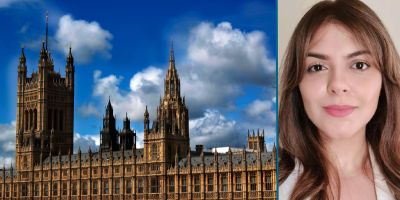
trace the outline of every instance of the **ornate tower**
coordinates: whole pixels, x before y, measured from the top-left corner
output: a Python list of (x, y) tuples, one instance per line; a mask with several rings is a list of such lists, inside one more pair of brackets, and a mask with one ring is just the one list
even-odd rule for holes
[(177, 71), (175, 67), (175, 63), (173, 47), (171, 46), (170, 52), (169, 67), (164, 81), (165, 85), (164, 90), (164, 97), (160, 100), (160, 104), (157, 109), (157, 117), (153, 123), (151, 130), (149, 126), (149, 114), (146, 106), (146, 110), (144, 114), (144, 141), (145, 157), (149, 162), (156, 161), (164, 162), (170, 165), (174, 163), (175, 158), (175, 154), (177, 154), (179, 158), (185, 157), (190, 150), (189, 141), (188, 110), (185, 104), (185, 99), (180, 96), (180, 80)]
[(133, 146), (136, 146), (136, 133), (131, 130), (130, 125), (130, 121), (127, 116), (127, 114), (126, 113), (126, 117), (123, 122), (123, 129), (120, 134), (120, 147), (126, 149), (124, 150), (132, 149)]
[(54, 67), (53, 60), (47, 46), (47, 26), (47, 15), (46, 18), (46, 41), (42, 43), (42, 47), (38, 63), (38, 72), (32, 72), (31, 77), (27, 77), (26, 57), (22, 48), (18, 69), (17, 108), (16, 131), (16, 164), (17, 170), (26, 170), (35, 164), (40, 162), (41, 156), (41, 152), (43, 160), (51, 153), (56, 156), (59, 152), (65, 155), (73, 149), (73, 118), (74, 96), (74, 68), (73, 57), (70, 49), (67, 61), (65, 78), (58, 73), (54, 71)]
[(254, 133), (254, 129), (252, 135), (251, 135), (249, 130), (248, 132), (248, 149), (252, 149), (258, 151), (264, 151), (264, 129), (261, 134), (259, 130), (257, 130), (257, 134)]
[(109, 101), (106, 108), (106, 113), (104, 117), (103, 118), (103, 128), (101, 131), (101, 142), (100, 147), (101, 149), (106, 151), (110, 150), (112, 151), (117, 150), (119, 149), (118, 138), (118, 132), (116, 129), (116, 122), (115, 117), (113, 114), (113, 109), (110, 100)]

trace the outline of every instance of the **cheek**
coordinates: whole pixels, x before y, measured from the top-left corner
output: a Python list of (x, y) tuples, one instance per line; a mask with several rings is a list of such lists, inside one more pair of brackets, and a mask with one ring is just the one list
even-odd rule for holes
[(359, 93), (360, 91), (360, 97), (364, 97), (366, 98), (362, 98), (367, 102), (370, 103), (372, 108), (377, 106), (382, 86), (382, 78), (380, 73), (378, 74), (373, 75), (375, 76), (369, 76), (371, 77), (365, 80), (357, 82)]
[(322, 94), (320, 93), (324, 91), (325, 84), (323, 79), (321, 78), (307, 77), (303, 77), (302, 81), (299, 84), (299, 88), (303, 102), (305, 105), (304, 106), (315, 104), (315, 103)]
[(318, 90), (317, 84), (313, 84), (313, 82), (306, 80), (302, 80), (299, 85), (300, 94), (302, 99), (304, 108), (306, 113), (309, 118), (313, 118), (313, 106), (319, 105), (316, 103), (318, 100), (318, 94), (316, 94), (316, 90)]

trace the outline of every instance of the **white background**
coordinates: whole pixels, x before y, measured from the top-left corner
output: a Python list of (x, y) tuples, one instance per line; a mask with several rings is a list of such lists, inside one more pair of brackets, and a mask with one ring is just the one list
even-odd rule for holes
[[(295, 27), (302, 17), (315, 3), (319, 2), (319, 0), (278, 0), (278, 62), (280, 67), (282, 57), (286, 49), (289, 40)], [(400, 1), (394, 0), (363, 0), (379, 17), (384, 24), (390, 35), (395, 44), (397, 51), (400, 51)]]

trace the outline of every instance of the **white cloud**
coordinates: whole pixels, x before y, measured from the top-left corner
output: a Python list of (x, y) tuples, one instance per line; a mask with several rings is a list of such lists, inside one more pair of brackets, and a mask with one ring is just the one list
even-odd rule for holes
[(5, 162), (8, 166), (11, 162), (14, 163), (15, 161), (15, 151), (16, 145), (15, 141), (16, 135), (16, 125), (15, 121), (10, 122), (12, 123), (6, 124), (0, 124), (0, 136), (1, 134), (0, 141), (0, 147), (2, 154), (1, 152), (0, 161), (0, 165), (4, 164)]
[(146, 92), (154, 90), (154, 89), (159, 90), (160, 87), (162, 87), (162, 77), (164, 73), (162, 70), (153, 66), (150, 66), (143, 71), (135, 74), (130, 81), (130, 88), (131, 90), (136, 92), (140, 91), (144, 89), (145, 91)]
[(272, 107), (272, 102), (267, 100), (261, 100), (257, 99), (255, 100), (249, 104), (246, 110), (246, 112), (249, 116), (254, 117), (256, 117), (260, 115), (261, 114), (268, 112)]
[(69, 50), (69, 46), (71, 45), (73, 50), (73, 54), (76, 62), (85, 63), (89, 62), (91, 58), (97, 54), (99, 54), (103, 57), (107, 58), (111, 58), (110, 50), (112, 49), (112, 45), (110, 41), (113, 37), (111, 33), (107, 30), (103, 29), (98, 22), (94, 21), (90, 22), (83, 20), (75, 20), (69, 15), (65, 15), (60, 18), (59, 23), (58, 29), (55, 38), (58, 44), (58, 48), (62, 51), (67, 55)]
[(229, 120), (224, 117), (219, 111), (215, 110), (207, 110), (204, 114), (204, 116), (197, 119), (189, 120), (189, 126), (191, 147), (193, 147), (197, 144), (203, 144), (208, 148), (212, 147), (227, 146), (242, 146), (243, 141), (245, 135), (238, 132), (237, 128), (237, 122), (233, 120)]
[(104, 112), (106, 106), (109, 98), (110, 98), (116, 118), (122, 119), (125, 115), (127, 113), (130, 119), (136, 121), (142, 120), (143, 118), (145, 106), (148, 105), (151, 118), (154, 117), (155, 107), (158, 101), (158, 96), (160, 93), (159, 83), (153, 81), (161, 78), (161, 70), (153, 67), (149, 67), (141, 72), (139, 72), (132, 77), (130, 83), (130, 91), (120, 90), (119, 85), (123, 78), (112, 75), (114, 74), (103, 77), (101, 71), (97, 70), (94, 73), (94, 83), (93, 96), (99, 98), (103, 107), (102, 112)]
[(242, 119), (239, 121), (228, 119), (221, 113), (217, 110), (206, 110), (201, 118), (194, 119), (190, 120), (189, 123), (190, 139), (191, 147), (194, 148), (196, 144), (204, 144), (207, 148), (214, 147), (225, 147), (223, 146), (237, 147), (241, 148), (247, 146), (247, 132), (249, 128), (252, 133), (253, 129), (256, 133), (259, 128), (260, 134), (264, 129), (265, 137), (265, 141), (269, 149), (269, 151), (275, 141), (275, 128), (265, 123), (265, 118), (263, 122), (253, 123), (255, 122), (244, 121), (247, 119)]
[(79, 148), (80, 148), (81, 152), (88, 152), (89, 148), (91, 148), (92, 152), (98, 150), (100, 143), (100, 136), (98, 135), (80, 135), (79, 133), (75, 133), (74, 136), (74, 148), (73, 153), (75, 154), (77, 153)]
[[(247, 33), (238, 29), (233, 28), (229, 22), (222, 22), (215, 26), (211, 23), (206, 22), (202, 22), (190, 31), (189, 41), (187, 49), (187, 58), (188, 62), (183, 64), (180, 71), (182, 79), (182, 91), (188, 95), (188, 104), (192, 109), (192, 113), (196, 118), (203, 113), (205, 109), (213, 107), (229, 109), (234, 108), (236, 98), (244, 94), (242, 89), (248, 85), (256, 87), (264, 87), (273, 86), (275, 81), (275, 60), (267, 57), (267, 49), (265, 45), (265, 34), (260, 31), (254, 31)], [(191, 92), (196, 90), (196, 93)]]
[(273, 105), (275, 103), (276, 99), (274, 96), (271, 100), (264, 99), (264, 100), (257, 99), (255, 100), (245, 107), (245, 112), (250, 122), (250, 120), (254, 123), (262, 124), (272, 126), (274, 126), (276, 122), (276, 114)]
[(144, 132), (137, 132), (136, 135), (136, 148), (143, 148), (144, 146)]

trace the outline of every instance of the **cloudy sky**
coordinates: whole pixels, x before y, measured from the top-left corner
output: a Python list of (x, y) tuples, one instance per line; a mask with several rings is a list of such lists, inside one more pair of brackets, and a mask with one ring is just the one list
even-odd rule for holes
[(118, 127), (122, 127), (122, 119), (127, 113), (138, 136), (138, 147), (143, 147), (143, 114), (145, 106), (149, 108), (150, 118), (154, 119), (155, 111), (162, 93), (163, 83), (168, 64), (169, 50), (172, 40), (174, 45), (176, 65), (181, 81), (181, 95), (186, 97), (186, 103), (189, 108), (190, 143), (193, 149), (195, 144), (203, 144), (207, 147), (227, 146), (242, 147), (246, 144), (247, 130), (265, 130), (267, 144), (270, 148), (275, 140), (276, 108), (275, 76), (276, 72), (276, 1), (211, 1), (207, 3), (200, 1), (146, 1), (140, 4), (123, 2), (118, 2), (84, 1), (73, 4), (67, 1), (13, 0), (0, 0), (0, 21), (1, 25), (0, 40), (0, 86), (3, 96), (0, 100), (0, 161), (10, 163), (15, 157), (16, 81), (18, 60), (21, 45), (25, 47), (29, 75), (36, 70), (41, 43), (45, 37), (45, 16), (47, 10), (49, 17), (49, 49), (53, 56), (56, 70), (65, 75), (65, 60), (68, 47), (71, 46), (75, 61), (76, 72), (75, 79), (74, 150), (80, 147), (85, 151), (89, 145), (95, 148), (99, 143), (99, 133), (106, 104), (110, 96), (116, 114)]

